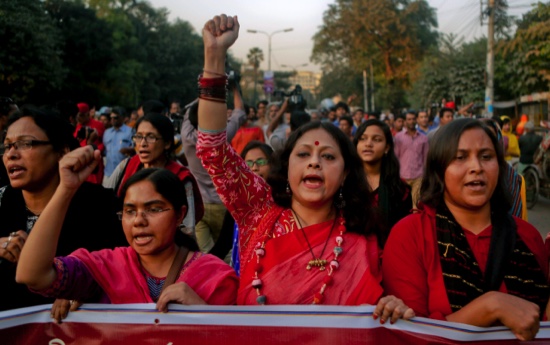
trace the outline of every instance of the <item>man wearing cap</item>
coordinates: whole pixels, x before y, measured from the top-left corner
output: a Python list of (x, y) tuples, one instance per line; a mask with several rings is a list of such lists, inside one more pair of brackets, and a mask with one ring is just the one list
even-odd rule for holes
[(525, 168), (529, 165), (534, 163), (534, 155), (539, 146), (542, 141), (542, 136), (538, 135), (534, 132), (534, 125), (532, 121), (527, 121), (523, 127), (524, 133), (519, 140), (520, 155), (519, 162), (518, 173), (522, 174)]

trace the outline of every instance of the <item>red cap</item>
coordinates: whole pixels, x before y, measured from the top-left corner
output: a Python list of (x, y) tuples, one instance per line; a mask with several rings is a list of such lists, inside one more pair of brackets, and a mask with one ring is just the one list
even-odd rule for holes
[(456, 109), (455, 106), (455, 102), (451, 101), (449, 103), (448, 101), (445, 105), (446, 108), (450, 108), (454, 110)]
[(77, 106), (79, 110), (79, 114), (80, 113), (84, 114), (89, 112), (89, 107), (87, 103), (78, 103)]

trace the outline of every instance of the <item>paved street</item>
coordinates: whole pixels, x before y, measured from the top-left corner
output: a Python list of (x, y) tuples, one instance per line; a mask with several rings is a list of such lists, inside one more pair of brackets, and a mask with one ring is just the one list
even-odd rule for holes
[(537, 204), (530, 210), (528, 210), (528, 219), (531, 224), (537, 228), (545, 240), (547, 235), (550, 231), (550, 200), (539, 196)]

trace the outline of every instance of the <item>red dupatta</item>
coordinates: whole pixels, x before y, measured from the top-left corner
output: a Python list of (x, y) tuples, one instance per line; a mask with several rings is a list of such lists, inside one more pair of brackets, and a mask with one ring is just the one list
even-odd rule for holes
[[(138, 303), (154, 303), (150, 296), (148, 287), (137, 253), (130, 247), (119, 247), (112, 250), (108, 249), (92, 252), (82, 249), (75, 250), (71, 255), (81, 260), (113, 304)], [(238, 279), (232, 268), (219, 259), (211, 255), (204, 255), (185, 265), (176, 282), (185, 282), (205, 301), (209, 304), (220, 305), (230, 305), (235, 303), (236, 292), (238, 285)]]
[[(177, 175), (179, 179), (185, 183), (189, 181), (192, 183), (195, 208), (195, 222), (199, 222), (202, 218), (204, 214), (204, 207), (198, 185), (194, 177), (188, 169), (176, 161), (170, 160), (166, 164), (164, 168)], [(120, 196), (121, 189), (130, 176), (131, 176), (144, 167), (140, 160), (138, 154), (130, 158), (125, 168), (117, 195)]]
[[(267, 297), (267, 304), (312, 304), (314, 294), (320, 290), (327, 272), (314, 268), (309, 271), (305, 268), (312, 256), (302, 231), (294, 231), (276, 238), (270, 238), (275, 223), (285, 209), (277, 206), (269, 211), (247, 243), (243, 243), (241, 279), (237, 303), (241, 305), (255, 305), (257, 294), (251, 285), (255, 270), (256, 256), (252, 253), (256, 243), (260, 242), (267, 236), (265, 247), (266, 255), (260, 259), (264, 270), (260, 273), (260, 278), (263, 282), (262, 291)], [(383, 292), (378, 280), (371, 272), (369, 268), (369, 258), (372, 245), (365, 237), (354, 233), (346, 233), (344, 237), (343, 252), (339, 257), (340, 267), (333, 275), (334, 281), (326, 290), (323, 304), (334, 305), (345, 305), (376, 304)], [(307, 227), (303, 229), (309, 241), (316, 256), (320, 255), (334, 221), (329, 221)], [(337, 234), (334, 230), (328, 241), (323, 258), (331, 258)], [(258, 229), (268, 229), (262, 231)]]

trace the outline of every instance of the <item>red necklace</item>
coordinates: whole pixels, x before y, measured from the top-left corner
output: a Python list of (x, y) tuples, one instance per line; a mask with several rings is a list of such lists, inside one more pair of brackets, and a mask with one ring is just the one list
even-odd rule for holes
[[(327, 275), (323, 280), (323, 282), (319, 292), (315, 293), (313, 299), (313, 304), (322, 304), (324, 297), (324, 293), (326, 289), (333, 281), (333, 274), (339, 267), (338, 257), (342, 254), (343, 250), (342, 245), (344, 241), (343, 235), (346, 231), (345, 220), (341, 214), (338, 218), (340, 224), (338, 227), (339, 235), (335, 238), (336, 245), (333, 250), (333, 257), (329, 264), (327, 271)], [(267, 304), (267, 297), (260, 292), (264, 284), (260, 278), (260, 274), (263, 270), (263, 266), (260, 261), (266, 255), (265, 246), (267, 236), (267, 232), (262, 241), (257, 243), (255, 247), (256, 263), (255, 270), (251, 286), (256, 290), (257, 295), (256, 302), (261, 305)], [(322, 259), (322, 255), (325, 249), (317, 259), (313, 254), (313, 251), (308, 240), (308, 244), (314, 260), (310, 260), (306, 269), (310, 270), (312, 266), (315, 267), (320, 267), (320, 271), (324, 270), (327, 260)], [(336, 218), (326, 242), (325, 247), (336, 223)], [(300, 224), (299, 219), (297, 224)], [(325, 263), (321, 265), (322, 261)]]

